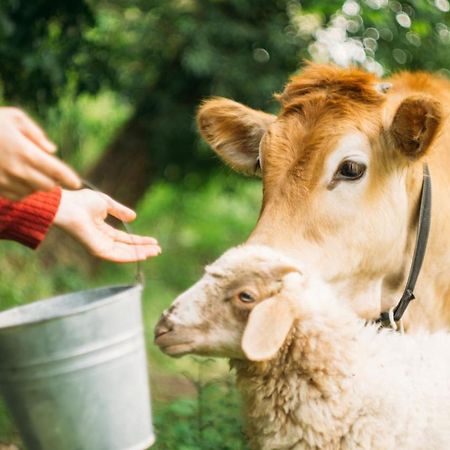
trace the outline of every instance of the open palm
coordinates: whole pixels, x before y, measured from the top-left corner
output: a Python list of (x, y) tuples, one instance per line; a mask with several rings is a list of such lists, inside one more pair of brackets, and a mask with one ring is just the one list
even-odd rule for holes
[(135, 219), (136, 215), (134, 211), (117, 202), (105, 194), (87, 189), (75, 191), (62, 190), (61, 203), (55, 218), (55, 224), (70, 234), (86, 247), (91, 254), (100, 258), (114, 262), (131, 262), (146, 259), (160, 254), (161, 250), (156, 239), (150, 237), (131, 234), (118, 230), (105, 222), (106, 218), (110, 215), (124, 222), (129, 222)]

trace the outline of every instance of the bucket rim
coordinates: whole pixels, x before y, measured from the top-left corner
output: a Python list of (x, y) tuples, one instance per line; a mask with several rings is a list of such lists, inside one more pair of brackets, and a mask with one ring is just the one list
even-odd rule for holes
[[(140, 283), (122, 284), (98, 287), (89, 289), (61, 294), (51, 297), (38, 300), (1, 311), (0, 312), (0, 332), (13, 329), (20, 328), (26, 326), (36, 325), (51, 321), (84, 313), (91, 310), (97, 309), (115, 301), (126, 292), (135, 290), (142, 291), (144, 286)], [(27, 316), (22, 320), (11, 320), (11, 324), (6, 323), (2, 326), (2, 321), (7, 320), (10, 314), (14, 319), (14, 314), (37, 308), (41, 305), (45, 304), (62, 302), (64, 299), (77, 294), (81, 295), (88, 292), (95, 293), (101, 293), (101, 291), (118, 291), (104, 297), (95, 298), (87, 303), (76, 305), (72, 308), (65, 309), (61, 309), (53, 313), (49, 313), (35, 319), (31, 316)]]
[(156, 440), (156, 436), (153, 431), (152, 431), (150, 436), (145, 440), (138, 444), (132, 447), (125, 449), (128, 450), (145, 450), (150, 448), (154, 444)]

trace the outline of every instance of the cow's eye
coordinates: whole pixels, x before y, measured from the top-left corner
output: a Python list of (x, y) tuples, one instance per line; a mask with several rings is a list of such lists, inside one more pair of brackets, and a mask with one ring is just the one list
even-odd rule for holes
[(341, 163), (334, 177), (335, 180), (356, 180), (362, 177), (367, 169), (365, 164), (350, 160), (346, 160)]
[(255, 300), (255, 298), (249, 293), (245, 291), (243, 291), (238, 294), (238, 299), (244, 303), (253, 303)]

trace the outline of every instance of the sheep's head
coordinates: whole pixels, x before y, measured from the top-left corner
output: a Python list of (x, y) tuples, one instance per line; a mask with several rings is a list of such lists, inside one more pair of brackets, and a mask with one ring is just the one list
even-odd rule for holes
[(169, 309), (164, 312), (155, 329), (155, 343), (166, 353), (172, 356), (179, 356), (190, 353), (202, 355), (259, 360), (269, 359), (276, 353), (283, 343), (296, 316), (296, 300), (305, 283), (310, 284), (310, 280), (302, 276), (300, 270), (292, 260), (264, 246), (243, 245), (228, 251), (211, 265), (206, 267), (204, 276), (194, 285), (178, 297)]

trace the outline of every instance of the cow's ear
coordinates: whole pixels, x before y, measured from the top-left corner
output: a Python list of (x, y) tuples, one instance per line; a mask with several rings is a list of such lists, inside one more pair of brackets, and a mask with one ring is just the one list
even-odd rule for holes
[(261, 111), (255, 110), (234, 101), (223, 98), (213, 98), (206, 101), (200, 106), (197, 116), (197, 124), (202, 135), (207, 142), (222, 159), (236, 171), (249, 175), (259, 175), (258, 161), (259, 147), (260, 142), (269, 125), (275, 120), (276, 116)]
[(411, 160), (415, 160), (420, 158), (425, 155), (431, 144), (438, 132), (442, 116), (442, 112), (440, 104), (435, 100), (429, 97), (416, 95), (406, 98), (400, 105), (395, 113), (394, 118), (389, 131), (395, 146), (404, 156)]

